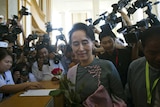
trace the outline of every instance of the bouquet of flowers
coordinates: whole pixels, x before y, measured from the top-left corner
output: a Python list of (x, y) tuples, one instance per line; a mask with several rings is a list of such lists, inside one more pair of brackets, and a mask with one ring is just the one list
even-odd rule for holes
[(74, 88), (72, 88), (76, 86), (71, 82), (71, 81), (67, 79), (67, 76), (63, 76), (60, 80), (59, 85), (60, 83), (60, 85), (59, 89), (51, 91), (50, 91), (49, 95), (55, 97), (53, 96), (63, 95), (64, 97), (64, 105), (65, 103), (64, 107), (83, 107), (83, 105), (81, 103), (81, 99), (79, 94), (75, 92)]
[(50, 72), (54, 75), (52, 79), (53, 81), (58, 80), (61, 78), (62, 70), (61, 68), (56, 68), (54, 69)]

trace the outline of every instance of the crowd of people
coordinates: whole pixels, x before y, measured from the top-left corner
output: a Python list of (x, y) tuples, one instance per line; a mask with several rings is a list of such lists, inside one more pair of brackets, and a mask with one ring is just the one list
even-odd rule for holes
[[(160, 40), (160, 26), (152, 26), (144, 31), (141, 35), (140, 42), (143, 48), (143, 56), (139, 56), (138, 51), (138, 47), (132, 47), (139, 45), (135, 44), (131, 46), (124, 46), (121, 48), (116, 47), (116, 35), (110, 30), (103, 31), (99, 32), (99, 45), (97, 46), (94, 33), (96, 32), (84, 23), (75, 23), (69, 33), (69, 43), (65, 44), (62, 53), (59, 57), (56, 47), (49, 44), (40, 43), (34, 47), (28, 49), (28, 51), (24, 50), (24, 47), (15, 50), (15, 43), (8, 40), (3, 40), (3, 42), (7, 43), (7, 47), (0, 47), (0, 102), (4, 99), (17, 92), (30, 89), (36, 89), (43, 88), (39, 82), (40, 81), (45, 81), (52, 80), (54, 76), (51, 72), (55, 69), (58, 68), (62, 70), (62, 75), (66, 75), (75, 85), (75, 91), (80, 94), (82, 104), (90, 95), (91, 95), (97, 90), (99, 86), (103, 85), (110, 95), (114, 95), (125, 101), (128, 107), (160, 107), (160, 81), (159, 83), (160, 75), (160, 46), (159, 48)], [(102, 50), (99, 53), (98, 49)]]

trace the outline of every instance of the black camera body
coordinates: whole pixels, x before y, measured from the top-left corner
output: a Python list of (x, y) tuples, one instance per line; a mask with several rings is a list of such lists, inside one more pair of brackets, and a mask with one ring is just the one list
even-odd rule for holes
[(34, 40), (38, 38), (38, 35), (36, 34), (30, 34), (27, 39), (29, 41)]
[(55, 64), (59, 64), (59, 63), (61, 59), (61, 55), (57, 54), (55, 54), (55, 56), (53, 60)]
[(42, 39), (41, 44), (46, 45), (44, 46), (49, 46), (50, 44), (50, 39), (49, 34), (44, 34), (43, 37), (43, 41)]
[(141, 32), (139, 30), (135, 30), (135, 31), (128, 33), (124, 34), (125, 41), (128, 43), (135, 43), (139, 41), (140, 40)]
[(131, 7), (128, 8), (127, 11), (129, 15), (134, 13), (137, 9), (142, 8), (143, 8), (150, 5), (152, 2), (151, 2), (147, 0), (138, 0), (134, 2)]
[(56, 36), (57, 41), (58, 39), (62, 40), (66, 39), (65, 38), (63, 34), (59, 35)]
[(13, 48), (13, 53), (16, 53), (17, 56), (20, 56), (22, 52), (22, 49), (16, 45), (14, 45)]
[(52, 23), (48, 22), (44, 25), (46, 25), (46, 31), (47, 33), (52, 32), (53, 29), (51, 24)]
[(22, 15), (33, 15), (31, 13), (27, 12), (28, 9), (26, 7), (22, 6), (22, 9), (18, 12)]
[(135, 43), (139, 40), (141, 39), (141, 35), (143, 31), (141, 28), (146, 29), (148, 28), (148, 23), (149, 25), (148, 19), (144, 19), (138, 22), (134, 25), (122, 28), (121, 28), (117, 30), (119, 33), (123, 33), (123, 35), (125, 39), (126, 42), (129, 43)]
[(43, 64), (45, 65), (49, 65), (49, 59), (47, 58), (43, 60)]

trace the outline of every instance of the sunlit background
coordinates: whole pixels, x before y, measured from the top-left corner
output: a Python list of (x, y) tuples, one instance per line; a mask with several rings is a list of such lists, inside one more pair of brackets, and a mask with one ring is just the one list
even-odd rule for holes
[[(112, 9), (111, 5), (118, 2), (118, 0), (113, 0), (115, 1), (109, 0), (52, 0), (52, 5), (53, 3), (52, 10), (52, 21), (51, 19), (52, 27), (55, 28), (63, 28), (63, 32), (68, 42), (68, 33), (71, 28), (72, 25), (77, 22), (85, 22), (83, 23), (90, 24), (84, 20), (91, 18), (94, 22), (98, 17), (99, 19), (99, 15), (104, 12), (107, 11), (107, 14), (111, 13), (113, 8)], [(145, 14), (143, 14), (143, 10), (142, 9), (138, 9), (131, 17), (131, 19), (134, 25), (137, 21), (139, 21), (145, 17)], [(117, 36), (118, 37), (123, 39), (124, 41), (123, 35), (116, 32), (121, 26), (121, 23), (119, 23), (113, 30), (113, 31)], [(56, 35), (60, 35), (58, 31), (52, 31), (52, 35), (51, 40), (52, 40), (52, 44), (55, 44), (56, 40)], [(97, 25), (95, 27), (100, 30), (100, 26), (104, 24), (104, 21), (102, 21)], [(96, 39), (98, 40), (98, 35), (96, 35)], [(59, 41), (59, 43), (63, 43), (63, 41)], [(117, 15), (119, 15), (118, 13)]]

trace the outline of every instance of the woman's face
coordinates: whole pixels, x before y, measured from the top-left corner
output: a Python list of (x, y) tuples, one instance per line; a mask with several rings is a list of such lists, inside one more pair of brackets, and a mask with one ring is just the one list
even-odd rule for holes
[(93, 43), (90, 39), (86, 37), (86, 33), (82, 30), (78, 30), (74, 32), (73, 33), (71, 39), (71, 44), (73, 52), (79, 61), (82, 62), (89, 61), (92, 56)]
[(12, 65), (12, 57), (8, 55), (0, 61), (0, 73), (2, 73), (10, 69)]

